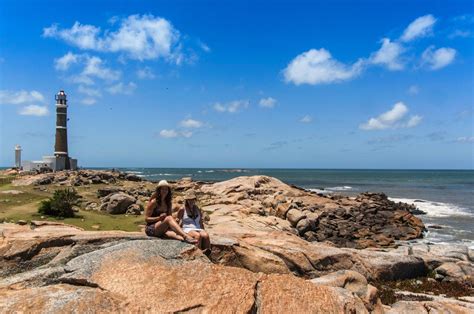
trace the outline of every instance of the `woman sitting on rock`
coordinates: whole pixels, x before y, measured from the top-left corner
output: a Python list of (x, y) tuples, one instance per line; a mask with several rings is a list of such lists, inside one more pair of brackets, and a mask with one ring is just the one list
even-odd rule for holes
[(185, 195), (185, 202), (184, 207), (179, 210), (177, 215), (178, 219), (181, 223), (183, 231), (189, 235), (193, 238), (198, 241), (198, 247), (203, 250), (205, 254), (209, 254), (211, 245), (210, 240), (208, 233), (204, 230), (204, 226), (203, 222), (202, 213), (200, 209), (196, 204), (196, 197), (193, 193), (189, 193)]
[(152, 196), (145, 211), (145, 216), (146, 226), (145, 231), (148, 236), (164, 237), (178, 240), (193, 244), (197, 244), (197, 240), (184, 232), (181, 228), (178, 223), (172, 215), (172, 193), (170, 186), (166, 180), (161, 180), (158, 185), (155, 192)]

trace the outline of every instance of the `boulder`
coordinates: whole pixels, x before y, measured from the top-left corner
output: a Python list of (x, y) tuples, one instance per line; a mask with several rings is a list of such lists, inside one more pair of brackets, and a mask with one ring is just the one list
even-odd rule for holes
[(120, 192), (124, 192), (125, 191), (121, 188), (117, 187), (105, 187), (103, 188), (99, 188), (97, 191), (97, 196), (100, 198), (107, 196), (107, 195), (116, 193)]
[(257, 285), (256, 294), (256, 307), (259, 313), (279, 313), (283, 312), (290, 313), (369, 313), (361, 300), (345, 289), (315, 285), (302, 279), (286, 275), (272, 275), (262, 279)]
[(300, 220), (306, 218), (306, 217), (303, 213), (303, 212), (295, 208), (292, 208), (287, 212), (286, 217), (291, 224), (295, 227)]
[(377, 289), (373, 286), (367, 283), (366, 278), (357, 272), (349, 270), (341, 270), (321, 277), (310, 280), (314, 284), (326, 286), (338, 287), (346, 289), (356, 294), (364, 302), (366, 307), (371, 311), (378, 310), (376, 311), (382, 312), (382, 306), (380, 300), (377, 295), (378, 293)]
[(133, 215), (140, 215), (144, 208), (137, 204), (131, 204), (127, 209), (126, 214)]
[(101, 206), (101, 210), (105, 210), (108, 214), (123, 214), (127, 212), (128, 207), (136, 202), (135, 198), (123, 192), (111, 194), (102, 200), (104, 201)]

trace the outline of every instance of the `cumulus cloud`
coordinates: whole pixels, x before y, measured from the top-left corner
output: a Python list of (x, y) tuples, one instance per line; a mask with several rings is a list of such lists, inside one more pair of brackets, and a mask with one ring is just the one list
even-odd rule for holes
[(19, 114), (21, 115), (40, 116), (45, 116), (49, 114), (49, 111), (47, 107), (45, 106), (33, 105), (29, 105), (20, 109)]
[(422, 63), (428, 66), (432, 70), (437, 70), (447, 66), (453, 62), (456, 56), (457, 52), (455, 49), (446, 47), (435, 49), (435, 46), (430, 46), (423, 52), (422, 57)]
[(271, 97), (266, 97), (268, 98), (264, 98), (260, 99), (259, 103), (260, 107), (267, 108), (272, 108), (276, 105), (277, 101), (277, 100)]
[(247, 108), (249, 104), (249, 100), (236, 100), (226, 103), (215, 103), (213, 107), (215, 111), (225, 113), (223, 112), (232, 113), (236, 113), (242, 109), (243, 108)]
[(397, 102), (392, 108), (392, 109), (374, 118), (370, 118), (366, 123), (360, 125), (359, 128), (363, 130), (381, 130), (386, 129), (407, 128), (411, 128), (417, 126), (421, 122), (422, 118), (421, 116), (415, 115), (407, 118), (406, 116), (409, 110), (407, 106), (402, 102)]
[(200, 121), (192, 119), (189, 118), (189, 119), (182, 120), (180, 123), (180, 126), (186, 128), (200, 128), (204, 126), (204, 123)]
[(138, 77), (138, 78), (143, 79), (153, 79), (156, 77), (154, 73), (153, 72), (150, 67), (143, 67), (145, 68), (138, 69), (136, 73)]
[(405, 51), (404, 47), (400, 44), (396, 42), (392, 42), (389, 38), (383, 38), (382, 41), (382, 45), (380, 49), (372, 54), (370, 58), (370, 62), (374, 64), (386, 66), (390, 70), (401, 70), (404, 68), (404, 64), (400, 59), (401, 54)]
[(110, 94), (117, 94), (132, 95), (135, 90), (137, 86), (134, 82), (130, 82), (127, 84), (122, 83), (124, 82), (120, 82), (116, 84), (111, 86), (106, 89)]
[(89, 77), (96, 77), (108, 81), (114, 81), (120, 79), (121, 73), (105, 66), (105, 62), (101, 58), (94, 56), (90, 57), (86, 57), (85, 66), (82, 75)]
[(164, 129), (160, 131), (159, 135), (163, 138), (176, 138), (181, 137), (188, 138), (192, 137), (193, 133), (190, 131), (177, 131), (173, 129)]
[(322, 84), (326, 84), (345, 81), (353, 78), (359, 75), (363, 69), (364, 61), (360, 60), (351, 65), (347, 65), (340, 62), (332, 57), (329, 51), (323, 48), (319, 49), (312, 49), (301, 54), (294, 58), (283, 71), (284, 76), (286, 83), (292, 83), (296, 85), (307, 84), (313, 85)]
[(310, 115), (306, 115), (302, 117), (299, 121), (302, 123), (310, 123), (314, 120), (313, 119)]
[(151, 59), (164, 58), (178, 63), (181, 57), (179, 41), (180, 34), (169, 21), (163, 18), (150, 15), (131, 15), (112, 25), (118, 25), (118, 29), (114, 30), (107, 29), (103, 31), (98, 27), (92, 25), (82, 24), (76, 21), (71, 28), (60, 29), (56, 23), (43, 29), (43, 36), (47, 37), (60, 39), (83, 50), (93, 50), (103, 52), (116, 52), (125, 54), (128, 58), (139, 60), (147, 60)]
[(64, 71), (68, 70), (71, 65), (77, 63), (79, 60), (80, 56), (76, 54), (69, 52), (63, 56), (59, 58), (55, 59), (55, 69), (60, 71)]
[(79, 85), (78, 89), (78, 93), (79, 92), (88, 96), (93, 97), (101, 97), (102, 95), (100, 91), (100, 90), (88, 87), (82, 86), (84, 85)]
[(0, 90), (0, 104), (15, 105), (28, 104), (36, 102), (44, 102), (45, 100), (44, 96), (39, 92), (35, 90), (29, 91), (24, 90), (16, 91), (4, 90)]
[(428, 36), (432, 34), (434, 24), (437, 22), (433, 15), (429, 14), (424, 16), (419, 17), (412, 22), (408, 26), (404, 31), (400, 39), (405, 42), (411, 41), (415, 39)]

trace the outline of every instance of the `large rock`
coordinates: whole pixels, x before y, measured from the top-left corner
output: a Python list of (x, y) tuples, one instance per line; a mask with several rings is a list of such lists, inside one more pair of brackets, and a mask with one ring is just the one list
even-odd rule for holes
[(280, 275), (272, 275), (261, 280), (257, 287), (256, 296), (257, 308), (259, 313), (279, 313), (283, 312), (290, 313), (369, 313), (362, 301), (350, 292), (346, 290), (338, 288), (319, 286), (295, 277)]
[(105, 313), (118, 312), (122, 311), (127, 307), (129, 311), (133, 311), (133, 307), (131, 307), (118, 295), (98, 289), (87, 287), (81, 287), (63, 284), (38, 287), (18, 290), (0, 289), (0, 308), (2, 313)]
[(110, 194), (102, 200), (101, 210), (103, 210), (110, 214), (123, 214), (127, 212), (128, 207), (136, 202), (135, 198), (123, 192), (118, 192), (120, 193)]
[(318, 278), (312, 279), (311, 282), (315, 284), (320, 285), (344, 288), (354, 293), (363, 300), (367, 308), (371, 311), (377, 310), (378, 311), (382, 311), (382, 306), (380, 301), (377, 295), (377, 289), (373, 286), (368, 283), (366, 278), (359, 273), (354, 271), (346, 270), (341, 270)]

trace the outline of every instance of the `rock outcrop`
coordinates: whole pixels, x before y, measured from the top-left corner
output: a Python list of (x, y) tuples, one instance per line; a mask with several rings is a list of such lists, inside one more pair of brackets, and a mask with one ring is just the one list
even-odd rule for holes
[[(357, 197), (325, 196), (291, 186), (273, 178), (259, 176), (239, 178), (219, 183), (195, 182), (187, 178), (173, 183), (176, 204), (182, 204), (182, 195), (189, 190), (197, 194), (212, 241), (212, 252), (208, 258), (193, 246), (170, 240), (151, 239), (142, 232), (99, 231), (85, 231), (73, 226), (35, 221), (30, 225), (0, 224), (0, 306), (6, 312), (23, 311), (51, 312), (86, 311), (85, 303), (96, 312), (266, 312), (384, 313), (406, 313), (412, 310), (466, 313), (473, 311), (472, 275), (474, 252), (465, 246), (454, 246), (407, 243), (402, 240), (419, 238), (424, 228), (422, 222), (411, 213), (408, 205), (392, 203), (382, 194), (365, 193)], [(382, 304), (380, 288), (387, 283), (427, 277), (436, 284), (446, 285), (453, 282), (467, 289), (456, 300), (447, 297), (392, 291), (392, 301)], [(94, 208), (107, 208), (116, 194), (135, 203), (114, 206), (126, 211), (151, 196), (152, 189), (141, 182), (128, 181), (128, 185), (119, 184), (96, 191), (102, 206), (96, 204)]]
[[(276, 217), (287, 222), (285, 228), (309, 241), (328, 241), (340, 247), (362, 248), (396, 246), (396, 241), (420, 238), (425, 228), (421, 220), (412, 214), (413, 206), (408, 204), (391, 202), (385, 194), (369, 193), (363, 193), (356, 197), (334, 196), (321, 195), (285, 184), (277, 179), (264, 176), (240, 177), (219, 183), (190, 186), (189, 181), (185, 182), (189, 189), (193, 189), (200, 195), (199, 199), (205, 205), (204, 209), (226, 211), (228, 207), (248, 215), (252, 214), (262, 216)], [(182, 183), (178, 181), (177, 186)]]

